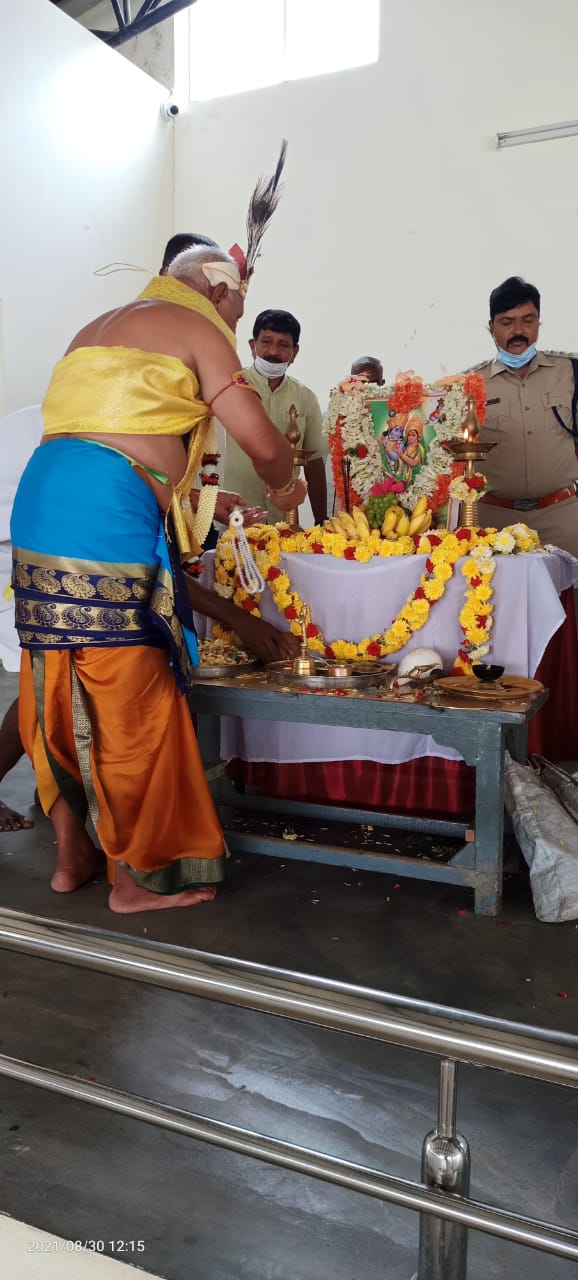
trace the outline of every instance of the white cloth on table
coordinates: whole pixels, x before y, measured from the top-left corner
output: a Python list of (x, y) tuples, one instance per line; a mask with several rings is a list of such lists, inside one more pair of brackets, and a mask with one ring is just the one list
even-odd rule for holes
[(40, 405), (34, 405), (10, 413), (0, 421), (0, 648), (0, 659), (6, 669), (14, 672), (20, 669), (20, 652), (14, 620), (14, 598), (6, 599), (4, 594), (10, 582), (12, 566), (12, 550), (10, 540), (10, 518), (18, 483), (30, 457), (39, 443), (43, 432), (43, 423)]
[[(311, 608), (313, 621), (320, 626), (328, 642), (339, 638), (357, 642), (389, 627), (404, 603), (417, 587), (426, 560), (422, 555), (370, 561), (366, 566), (326, 556), (290, 554), (281, 559), (294, 588)], [(566, 553), (555, 551), (496, 557), (490, 660), (504, 666), (509, 674), (533, 676), (552, 637), (566, 619), (559, 595), (567, 588), (578, 585), (578, 561)], [(425, 735), (226, 718), (222, 723), (222, 758), (283, 763), (365, 760), (386, 764), (398, 764), (424, 755), (460, 760), (459, 753)], [(412, 647), (429, 647), (440, 653), (446, 673), (451, 671), (462, 635), (458, 619), (467, 585), (458, 565), (442, 599), (434, 604), (427, 622), (406, 647), (390, 658), (397, 663)], [(286, 630), (288, 623), (279, 616), (268, 589), (262, 599), (262, 617)], [(213, 556), (207, 558), (205, 582), (212, 582)]]

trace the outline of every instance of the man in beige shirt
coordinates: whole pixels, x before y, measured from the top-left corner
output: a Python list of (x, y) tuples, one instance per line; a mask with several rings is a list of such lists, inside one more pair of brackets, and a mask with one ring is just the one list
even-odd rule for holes
[[(313, 453), (305, 467), (305, 477), (314, 518), (317, 524), (322, 523), (327, 514), (327, 486), (324, 460), (328, 445), (322, 431), (322, 414), (316, 397), (311, 390), (286, 374), (299, 352), (300, 324), (292, 314), (282, 310), (266, 310), (257, 316), (250, 345), (254, 363), (244, 370), (250, 384), (258, 392), (268, 417), (284, 435), (288, 429), (291, 405), (297, 409), (297, 423), (301, 436), (298, 447)], [(267, 498), (265, 487), (256, 475), (242, 451), (230, 437), (227, 442), (224, 484), (226, 488), (242, 494), (250, 507), (266, 506), (272, 523), (282, 518), (282, 514)]]
[(476, 368), (485, 379), (487, 398), (487, 418), (480, 434), (481, 441), (496, 444), (480, 467), (487, 478), (489, 492), (482, 500), (483, 524), (499, 528), (522, 521), (537, 531), (543, 544), (555, 544), (578, 557), (578, 501), (575, 490), (578, 479), (578, 386), (572, 357), (536, 350), (540, 318), (540, 294), (536, 288), (517, 277), (511, 277), (493, 290), (490, 296), (490, 332), (497, 349), (496, 358)]

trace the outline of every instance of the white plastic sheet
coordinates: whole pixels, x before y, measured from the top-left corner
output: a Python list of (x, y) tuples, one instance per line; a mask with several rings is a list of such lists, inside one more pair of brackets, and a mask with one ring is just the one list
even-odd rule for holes
[(544, 778), (537, 775), (532, 768), (516, 762), (506, 755), (506, 808), (512, 820), (517, 841), (529, 867), (532, 894), (536, 915), (539, 920), (552, 923), (578, 919), (578, 824), (547, 784)]

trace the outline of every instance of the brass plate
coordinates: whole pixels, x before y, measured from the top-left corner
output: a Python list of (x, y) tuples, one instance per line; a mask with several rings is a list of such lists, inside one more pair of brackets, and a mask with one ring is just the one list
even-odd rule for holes
[(236, 676), (248, 674), (261, 668), (263, 664), (256, 660), (238, 664), (219, 664), (207, 665), (200, 664), (194, 669), (193, 676), (193, 681), (199, 681), (226, 678), (232, 678)]
[(291, 661), (283, 661), (267, 665), (268, 678), (273, 683), (291, 687), (305, 688), (319, 691), (355, 688), (360, 689), (381, 683), (396, 668), (395, 664), (376, 662), (369, 671), (363, 662), (363, 669), (357, 670), (357, 664), (353, 663), (354, 670), (351, 675), (344, 677), (331, 676), (323, 671), (324, 664), (320, 663), (318, 672), (314, 675), (306, 676), (293, 674)]
[(501, 702), (515, 700), (523, 700), (543, 692), (544, 687), (540, 681), (521, 677), (504, 675), (494, 682), (483, 682), (472, 676), (445, 677), (434, 681), (435, 688), (448, 695), (452, 695), (475, 700)]

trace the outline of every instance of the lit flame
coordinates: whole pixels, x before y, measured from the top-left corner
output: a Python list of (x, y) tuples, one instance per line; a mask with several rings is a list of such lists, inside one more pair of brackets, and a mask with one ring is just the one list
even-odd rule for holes
[(479, 435), (479, 425), (477, 419), (475, 407), (475, 400), (473, 396), (468, 396), (466, 415), (463, 426), (462, 437), (465, 442), (472, 442), (476, 441)]

